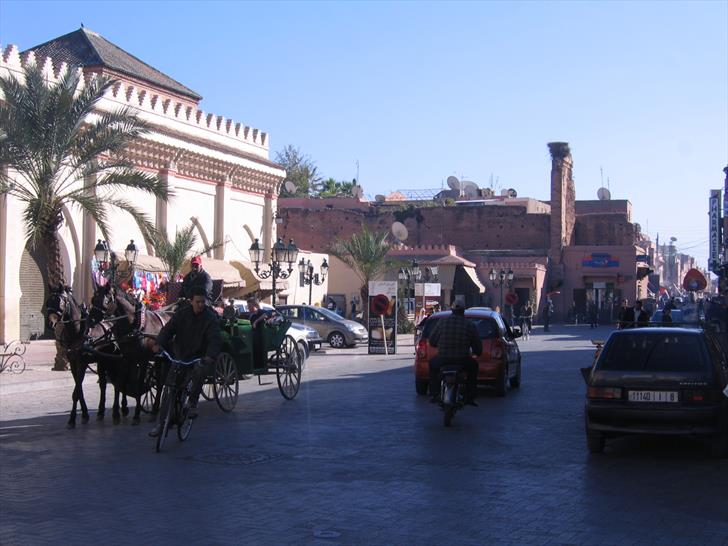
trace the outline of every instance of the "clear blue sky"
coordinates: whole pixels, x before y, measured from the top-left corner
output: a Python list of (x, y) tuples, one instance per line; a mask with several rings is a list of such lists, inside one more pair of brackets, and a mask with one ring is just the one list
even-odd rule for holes
[(728, 163), (728, 1), (699, 2), (264, 2), (41, 2), (0, 0), (0, 44), (13, 43), (24, 49), (77, 29), (81, 23), (203, 95), (202, 108), (270, 133), (272, 152), (293, 143), (316, 162), (321, 173), (341, 180), (355, 177), (357, 159), (366, 195), (416, 188), (438, 188), (451, 173), (487, 185), (492, 175), (503, 188), (514, 187), (520, 195), (549, 199), (549, 160), (547, 141), (569, 141), (574, 158), (577, 199), (595, 199), (602, 167), (613, 197), (632, 201), (634, 218), (654, 238), (678, 237), (678, 248), (699, 258), (704, 267), (707, 259), (707, 206), (709, 189), (723, 187), (723, 169)]

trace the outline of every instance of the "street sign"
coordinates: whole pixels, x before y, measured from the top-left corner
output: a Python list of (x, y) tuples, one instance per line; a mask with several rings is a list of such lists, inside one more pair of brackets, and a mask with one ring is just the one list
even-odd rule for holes
[(397, 281), (370, 281), (369, 286), (369, 318), (368, 327), (369, 333), (368, 354), (396, 354), (397, 298)]

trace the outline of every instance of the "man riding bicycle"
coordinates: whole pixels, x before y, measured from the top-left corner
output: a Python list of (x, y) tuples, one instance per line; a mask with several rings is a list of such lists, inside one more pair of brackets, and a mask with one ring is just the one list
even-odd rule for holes
[[(191, 305), (180, 309), (162, 329), (158, 335), (154, 349), (156, 353), (169, 349), (171, 344), (174, 348), (173, 353), (178, 360), (190, 361), (197, 358), (203, 359), (194, 366), (192, 372), (193, 383), (190, 398), (191, 411), (189, 416), (193, 418), (197, 416), (196, 408), (205, 377), (206, 366), (214, 362), (221, 351), (221, 341), (218, 315), (207, 305), (207, 292), (204, 286), (196, 286), (191, 291)], [(160, 421), (150, 432), (150, 436), (156, 436), (160, 433), (162, 425)]]
[(478, 356), (483, 352), (482, 343), (475, 324), (464, 316), (465, 308), (463, 302), (457, 301), (451, 306), (452, 314), (439, 320), (429, 338), (429, 342), (431, 346), (438, 348), (438, 355), (430, 360), (429, 369), (430, 390), (432, 402), (437, 402), (439, 397), (439, 375), (441, 367), (451, 365), (462, 366), (467, 373), (466, 396), (466, 404), (477, 406), (476, 402), (478, 363), (470, 355)]

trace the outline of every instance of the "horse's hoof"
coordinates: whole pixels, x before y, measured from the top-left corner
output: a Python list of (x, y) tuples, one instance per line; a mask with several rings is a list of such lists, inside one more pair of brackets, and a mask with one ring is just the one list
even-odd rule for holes
[(68, 422), (66, 428), (69, 429), (74, 429), (75, 427), (75, 422)]
[(89, 416), (87, 415), (83, 415), (81, 419), (82, 424), (87, 424), (89, 421)]
[(140, 423), (140, 418), (136, 417), (132, 419), (132, 426), (138, 426)]
[(129, 412), (129, 411), (128, 407), (123, 407), (125, 408), (122, 408), (121, 412), (124, 417), (128, 416)]

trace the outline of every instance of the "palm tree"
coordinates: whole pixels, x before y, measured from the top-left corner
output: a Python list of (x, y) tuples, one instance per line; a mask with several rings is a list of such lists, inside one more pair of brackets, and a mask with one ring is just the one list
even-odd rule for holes
[[(151, 239), (151, 243), (156, 255), (167, 269), (170, 281), (174, 280), (176, 276), (181, 270), (188, 255), (193, 249), (197, 241), (197, 238), (194, 232), (195, 226), (194, 222), (175, 232), (175, 239), (170, 239), (165, 231), (155, 231)], [(219, 242), (214, 242), (195, 252), (196, 255), (202, 255), (209, 251), (222, 246)]]
[(148, 126), (126, 107), (110, 113), (95, 108), (104, 95), (117, 81), (97, 75), (83, 85), (80, 71), (69, 69), (54, 83), (47, 83), (40, 66), (29, 64), (24, 68), (24, 82), (12, 76), (0, 77), (0, 89), (3, 95), (0, 105), (0, 174), (0, 195), (9, 194), (25, 204), (23, 219), (29, 243), (34, 247), (41, 246), (47, 256), (49, 284), (55, 287), (66, 282), (58, 235), (64, 209), (69, 206), (76, 207), (91, 216), (105, 239), (109, 240), (108, 212), (110, 207), (127, 211), (136, 222), (146, 239), (151, 232), (152, 226), (147, 216), (129, 200), (115, 194), (120, 190), (137, 189), (164, 200), (168, 198), (168, 185), (157, 177), (136, 171), (124, 152), (129, 143), (149, 130)]
[(361, 233), (355, 233), (348, 239), (338, 241), (331, 247), (330, 252), (354, 270), (362, 283), (360, 288), (361, 300), (368, 313), (368, 285), (370, 281), (377, 278), (388, 269), (392, 267), (392, 262), (386, 258), (391, 246), (387, 240), (389, 232), (372, 232), (363, 224)]

